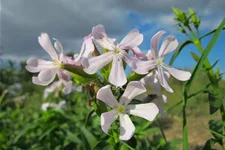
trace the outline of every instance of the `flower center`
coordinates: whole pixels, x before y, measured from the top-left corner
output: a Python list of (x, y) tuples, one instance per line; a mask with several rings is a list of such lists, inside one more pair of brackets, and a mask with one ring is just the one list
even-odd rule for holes
[(114, 52), (115, 54), (119, 54), (120, 52), (120, 50), (119, 49), (115, 49)]
[(125, 109), (123, 105), (119, 105), (117, 108), (118, 113), (122, 113), (126, 110)]
[(162, 58), (158, 58), (156, 61), (156, 63), (157, 65), (161, 65), (164, 59)]
[(62, 64), (61, 62), (57, 60), (53, 60), (53, 65), (60, 68)]

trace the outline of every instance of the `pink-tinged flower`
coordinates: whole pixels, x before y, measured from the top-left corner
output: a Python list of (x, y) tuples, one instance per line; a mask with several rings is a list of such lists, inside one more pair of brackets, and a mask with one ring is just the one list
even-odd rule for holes
[(129, 140), (133, 135), (135, 131), (135, 128), (128, 114), (134, 115), (145, 119), (151, 121), (155, 118), (159, 111), (157, 107), (154, 103), (138, 104), (130, 104), (129, 106), (130, 101), (137, 96), (145, 92), (146, 92), (146, 90), (142, 84), (138, 81), (131, 81), (127, 86), (123, 94), (119, 100), (119, 102), (117, 101), (113, 95), (109, 85), (102, 87), (97, 93), (97, 98), (105, 103), (112, 108), (112, 110), (101, 114), (101, 126), (103, 131), (107, 134), (110, 127), (113, 122), (119, 117), (120, 123), (120, 137), (119, 135), (120, 140)]
[(176, 49), (178, 45), (178, 43), (177, 39), (173, 36), (168, 36), (163, 42), (159, 51), (158, 50), (158, 43), (159, 43), (162, 36), (163, 35), (165, 34), (165, 31), (159, 31), (152, 37), (151, 42), (151, 48), (146, 55), (148, 60), (149, 66), (143, 65), (146, 66), (146, 70), (150, 70), (154, 68), (157, 70), (156, 75), (156, 77), (160, 84), (169, 92), (173, 92), (173, 91), (170, 86), (169, 86), (166, 78), (164, 69), (168, 71), (169, 75), (170, 74), (177, 79), (181, 81), (185, 81), (190, 79), (191, 75), (191, 73), (189, 72), (176, 69), (164, 63), (164, 59), (168, 54)]
[[(37, 77), (33, 77), (32, 79), (33, 83), (39, 85), (43, 85), (45, 86), (51, 83), (55, 78), (56, 74), (59, 74), (60, 71), (62, 71), (62, 69), (60, 69), (64, 59), (63, 52), (63, 48), (59, 41), (55, 39), (56, 40), (54, 44), (55, 50), (53, 47), (51, 42), (47, 33), (42, 33), (38, 38), (39, 43), (45, 51), (49, 54), (52, 59), (52, 61), (47, 61), (42, 59), (34, 58), (28, 58), (26, 68), (29, 72), (36, 73), (40, 72)], [(57, 55), (55, 49), (60, 52), (60, 55)]]
[(93, 38), (91, 34), (89, 35), (85, 37), (84, 36), (84, 41), (82, 45), (81, 50), (79, 54), (75, 54), (74, 57), (74, 64), (78, 65), (79, 66), (88, 67), (89, 65), (88, 58), (92, 57), (92, 53), (93, 53), (95, 49), (92, 39), (93, 41)]
[(41, 106), (41, 110), (43, 111), (47, 111), (48, 108), (61, 109), (66, 107), (66, 101), (64, 100), (62, 101), (61, 101), (57, 104), (58, 103), (51, 102), (43, 103)]
[(137, 59), (130, 56), (129, 57), (128, 53), (125, 51), (129, 49), (134, 49), (139, 45), (140, 45), (143, 40), (143, 35), (139, 33), (139, 31), (135, 29), (130, 32), (124, 37), (120, 43), (116, 45), (114, 44), (115, 40), (115, 39), (108, 38), (105, 32), (104, 26), (103, 25), (99, 25), (95, 27), (93, 27), (92, 34), (93, 37), (97, 42), (100, 46), (108, 50), (109, 51), (99, 56), (93, 57), (89, 59), (89, 67), (85, 68), (84, 69), (85, 72), (89, 74), (93, 74), (95, 73), (105, 66), (111, 62), (112, 62), (112, 66), (111, 71), (109, 77), (109, 82), (116, 86), (123, 86), (127, 81), (127, 80), (123, 65), (123, 59), (132, 69), (132, 70), (140, 74), (144, 74), (147, 72), (142, 72), (142, 67), (138, 68), (137, 69), (137, 65), (138, 63), (140, 67), (141, 66), (142, 62)]
[[(165, 116), (167, 115), (161, 103), (166, 103), (167, 101), (167, 97), (165, 95), (161, 94), (162, 87), (161, 86), (158, 79), (157, 78), (157, 70), (153, 70), (152, 72), (148, 74), (139, 81), (144, 85), (147, 90), (146, 92), (136, 98), (137, 99), (141, 101), (146, 103), (147, 102), (151, 102), (155, 104), (156, 104), (159, 109), (159, 113), (163, 116)], [(167, 81), (170, 76), (170, 74), (169, 73), (165, 71), (164, 73)]]
[(72, 83), (71, 78), (72, 78), (69, 72), (65, 70), (63, 71), (59, 71), (59, 80), (54, 82), (48, 87), (44, 90), (44, 97), (46, 98), (50, 93), (55, 92), (55, 95), (58, 96), (58, 94), (61, 89), (61, 87), (63, 87), (62, 92), (65, 94), (69, 94), (71, 91), (72, 89), (72, 85), (73, 81)]
[[(154, 70), (148, 74), (141, 79), (140, 82), (145, 86), (146, 90), (147, 88), (146, 95), (151, 94), (153, 94), (160, 95), (161, 93), (162, 88), (159, 82), (158, 77), (158, 71), (156, 70)], [(167, 82), (170, 76), (170, 74), (166, 71), (163, 72), (166, 80)]]

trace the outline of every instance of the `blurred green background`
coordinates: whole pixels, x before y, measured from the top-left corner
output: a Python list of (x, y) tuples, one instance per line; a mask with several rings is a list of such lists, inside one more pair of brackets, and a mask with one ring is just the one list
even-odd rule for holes
[[(84, 91), (79, 91), (75, 85), (72, 94), (64, 95), (59, 92), (57, 98), (53, 92), (47, 98), (43, 98), (43, 92), (45, 87), (35, 85), (31, 82), (32, 74), (28, 72), (24, 69), (25, 63), (17, 64), (10, 60), (7, 62), (1, 62), (0, 81), (0, 149), (25, 150), (73, 150), (105, 149), (106, 150), (116, 148), (109, 144), (111, 139), (101, 130), (99, 117), (93, 113), (90, 103)], [(171, 77), (170, 84), (174, 90), (173, 94), (164, 92), (168, 98), (168, 103), (163, 105), (167, 111), (167, 117), (159, 117), (152, 123), (139, 118), (132, 118), (136, 127), (136, 132), (134, 138), (138, 139), (137, 149), (181, 149), (182, 129), (182, 103), (174, 107), (175, 104), (182, 100), (182, 86), (184, 83), (176, 80)], [(207, 127), (209, 119), (220, 119), (218, 114), (209, 115), (209, 107), (207, 95), (203, 93), (196, 96), (189, 100), (187, 113), (188, 117), (189, 137), (190, 149), (201, 149), (207, 139), (212, 136), (210, 132), (200, 126)], [(191, 89), (195, 91), (203, 87), (209, 83), (206, 74), (200, 72)], [(65, 101), (65, 105), (61, 108), (49, 108), (45, 110), (40, 109), (43, 103), (59, 103)], [(122, 149), (129, 149), (129, 145), (123, 143)], [(225, 81), (221, 81), (222, 87), (225, 87)], [(160, 129), (165, 134), (164, 139)], [(128, 143), (133, 144), (131, 139)]]

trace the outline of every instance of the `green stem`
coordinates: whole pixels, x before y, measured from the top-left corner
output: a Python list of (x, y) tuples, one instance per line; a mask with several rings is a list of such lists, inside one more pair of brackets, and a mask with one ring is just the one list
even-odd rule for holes
[(156, 122), (160, 129), (162, 135), (166, 143), (167, 143), (167, 140), (164, 132), (162, 126), (161, 128), (161, 124), (156, 120)]
[(187, 98), (188, 100), (187, 96), (186, 89), (184, 89), (184, 92), (183, 97), (184, 95), (183, 100), (183, 108), (182, 112), (183, 118), (183, 150), (188, 150), (188, 138), (187, 123), (186, 112)]
[(225, 112), (223, 104), (222, 104), (220, 108), (220, 111), (221, 115), (224, 128), (224, 133), (225, 131)]

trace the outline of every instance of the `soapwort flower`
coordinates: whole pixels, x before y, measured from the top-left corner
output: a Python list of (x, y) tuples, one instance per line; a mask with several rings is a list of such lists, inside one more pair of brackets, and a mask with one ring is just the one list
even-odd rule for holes
[(159, 31), (152, 37), (151, 42), (151, 50), (148, 51), (146, 55), (148, 60), (147, 62), (151, 62), (149, 67), (147, 70), (150, 68), (152, 68), (150, 70), (154, 68), (156, 70), (155, 75), (156, 73), (156, 79), (158, 80), (162, 87), (163, 87), (169, 92), (174, 92), (168, 84), (165, 73), (164, 69), (170, 74), (177, 79), (181, 81), (185, 81), (190, 79), (191, 73), (189, 72), (176, 69), (164, 63), (164, 60), (165, 58), (168, 54), (176, 49), (178, 45), (178, 43), (177, 39), (173, 36), (168, 36), (163, 42), (158, 52), (158, 45), (162, 36), (165, 34), (165, 31)]
[(124, 61), (131, 67), (133, 71), (140, 74), (144, 74), (147, 72), (142, 72), (142, 69), (136, 66), (141, 66), (142, 62), (137, 59), (130, 57), (126, 51), (130, 49), (133, 49), (138, 53), (136, 54), (141, 56), (140, 51), (136, 46), (140, 45), (143, 40), (143, 35), (139, 33), (139, 31), (135, 29), (129, 32), (122, 40), (119, 44), (114, 44), (115, 40), (115, 39), (108, 38), (108, 37), (105, 32), (104, 26), (100, 25), (99, 25), (95, 27), (93, 27), (92, 34), (93, 37), (100, 46), (108, 50), (109, 51), (99, 56), (93, 57), (89, 59), (89, 67), (85, 68), (84, 69), (85, 72), (89, 74), (93, 74), (95, 73), (105, 66), (111, 62), (112, 62), (112, 66), (109, 77), (109, 82), (114, 85), (117, 86), (123, 86), (127, 81), (127, 80), (123, 65), (123, 61)]
[(89, 65), (88, 58), (92, 57), (92, 53), (93, 53), (95, 49), (92, 39), (93, 41), (93, 38), (91, 34), (89, 35), (85, 37), (84, 36), (84, 41), (82, 45), (81, 50), (79, 54), (75, 54), (74, 57), (74, 64), (78, 65), (79, 66), (88, 67)]
[[(55, 50), (52, 44), (47, 33), (42, 33), (38, 38), (39, 43), (45, 51), (49, 54), (52, 59), (52, 61), (47, 61), (42, 59), (34, 58), (33, 57), (28, 59), (27, 62), (26, 68), (29, 72), (36, 73), (40, 72), (37, 77), (33, 77), (32, 80), (34, 84), (41, 85), (45, 85), (43, 86), (50, 84), (55, 78), (56, 74), (59, 74), (60, 71), (62, 71), (61, 66), (62, 65), (64, 56), (63, 55), (63, 48), (59, 41), (55, 39), (56, 41), (54, 44)], [(60, 53), (60, 55), (57, 55), (55, 49), (58, 50)]]
[(110, 127), (113, 122), (119, 117), (120, 123), (120, 137), (119, 135), (120, 140), (129, 140), (133, 135), (135, 131), (135, 127), (130, 119), (128, 114), (129, 114), (141, 117), (147, 120), (151, 121), (155, 118), (159, 111), (157, 107), (154, 103), (138, 104), (129, 104), (133, 98), (145, 92), (146, 92), (146, 90), (140, 81), (133, 81), (129, 83), (128, 84), (123, 94), (119, 100), (119, 102), (117, 101), (113, 95), (109, 85), (107, 85), (101, 88), (97, 93), (97, 98), (105, 103), (112, 108), (112, 110), (101, 114), (101, 126), (103, 131), (107, 134)]
[(49, 94), (50, 93), (55, 92), (55, 94), (57, 97), (60, 90), (62, 86), (62, 89), (63, 87), (62, 92), (65, 94), (69, 94), (71, 92), (72, 88), (73, 81), (72, 83), (71, 78), (72, 78), (69, 72), (65, 70), (61, 71), (59, 73), (59, 80), (54, 82), (48, 87), (44, 90), (44, 97), (46, 98)]

